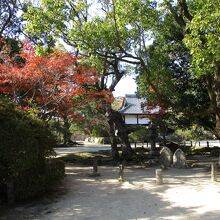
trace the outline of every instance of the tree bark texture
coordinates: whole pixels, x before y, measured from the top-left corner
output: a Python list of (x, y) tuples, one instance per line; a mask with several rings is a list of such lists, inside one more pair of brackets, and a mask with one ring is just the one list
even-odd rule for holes
[(114, 123), (111, 117), (108, 117), (109, 130), (109, 134), (111, 143), (111, 153), (114, 160), (119, 161), (119, 153), (117, 147), (117, 142), (115, 134)]
[(70, 126), (71, 126), (67, 117), (64, 117), (63, 121), (64, 119), (64, 125), (63, 140), (63, 144), (65, 145), (70, 143), (71, 141), (71, 134), (69, 128), (70, 130)]
[(115, 111), (112, 109), (110, 104), (107, 104), (106, 107), (106, 114), (110, 128), (110, 133), (109, 131), (111, 141), (112, 149), (112, 150), (114, 153), (116, 148), (117, 150), (117, 143), (113, 140), (115, 140), (115, 133), (116, 129), (118, 132), (117, 136), (118, 135), (122, 143), (122, 154), (120, 159), (124, 160), (122, 159), (128, 160), (132, 158), (133, 152), (128, 138), (128, 134), (127, 129), (124, 123), (123, 119), (121, 115), (118, 111)]
[(216, 102), (216, 115), (215, 113), (216, 117), (216, 132), (219, 140), (220, 138), (220, 63), (217, 63), (216, 65), (215, 82), (215, 86)]

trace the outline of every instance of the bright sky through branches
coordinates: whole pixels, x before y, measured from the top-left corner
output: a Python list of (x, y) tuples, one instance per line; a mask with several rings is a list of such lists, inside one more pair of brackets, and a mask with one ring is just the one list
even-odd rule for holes
[(135, 77), (130, 75), (128, 76), (126, 76), (120, 80), (120, 81), (117, 85), (114, 92), (113, 93), (113, 94), (115, 97), (120, 96), (124, 96), (126, 94), (134, 94), (136, 92), (137, 88), (137, 86), (135, 80), (133, 78)]
[[(125, 75), (120, 81), (115, 88), (115, 90), (113, 93), (113, 94), (115, 97), (120, 96), (125, 96), (125, 94), (134, 94), (137, 90), (137, 85), (134, 79), (136, 77), (133, 75)], [(99, 17), (101, 13), (101, 6), (99, 1), (97, 0), (89, 0), (88, 3), (91, 4), (90, 7), (89, 12), (90, 16), (96, 16), (98, 13)], [(73, 50), (73, 48), (65, 44), (63, 40), (59, 38), (59, 42), (69, 51)]]

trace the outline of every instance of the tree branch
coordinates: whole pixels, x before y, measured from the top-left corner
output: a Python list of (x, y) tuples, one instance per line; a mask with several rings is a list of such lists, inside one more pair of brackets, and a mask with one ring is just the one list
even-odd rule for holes
[(175, 20), (177, 23), (181, 28), (185, 28), (186, 24), (182, 16), (179, 16), (174, 8), (170, 2), (166, 2), (166, 4), (168, 8), (173, 15)]
[[(8, 13), (8, 17), (4, 23), (0, 31), (0, 37), (2, 35), (5, 29), (10, 22), (13, 15), (13, 10), (12, 8), (11, 10), (10, 3), (6, 0), (4, 2), (3, 0), (3, 5), (5, 3), (7, 5)], [(15, 3), (17, 2), (13, 2), (13, 8), (15, 7), (14, 3), (17, 4)]]
[[(118, 60), (124, 62), (132, 64), (139, 64), (142, 62), (138, 61), (134, 61), (126, 59), (127, 58), (134, 58), (132, 57), (122, 56), (124, 57), (117, 57)], [(103, 54), (97, 51), (96, 50), (97, 55), (100, 55), (98, 56), (110, 59), (115, 59), (115, 56), (113, 55), (109, 55)], [(134, 59), (139, 60), (137, 58)]]
[(186, 4), (186, 0), (180, 0), (178, 1), (181, 8), (182, 13), (182, 17), (184, 15), (190, 22), (193, 18), (194, 17), (190, 14), (187, 3)]

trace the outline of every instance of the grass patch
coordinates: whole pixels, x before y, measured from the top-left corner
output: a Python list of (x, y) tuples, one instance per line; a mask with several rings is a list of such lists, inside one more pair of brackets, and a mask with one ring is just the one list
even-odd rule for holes
[(111, 160), (111, 151), (109, 150), (102, 150), (104, 151), (92, 152), (86, 152), (74, 153), (70, 154), (60, 157), (60, 159), (64, 161), (66, 163), (72, 163), (76, 164), (91, 165), (93, 162), (93, 160), (95, 157), (99, 160), (97, 161), (102, 161), (107, 159)]

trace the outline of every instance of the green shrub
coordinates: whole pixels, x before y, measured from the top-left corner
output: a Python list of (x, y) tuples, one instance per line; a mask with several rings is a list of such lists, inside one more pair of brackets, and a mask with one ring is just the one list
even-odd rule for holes
[(46, 172), (47, 175), (46, 175), (49, 182), (51, 182), (51, 184), (59, 180), (64, 177), (65, 171), (65, 163), (60, 159), (48, 159), (47, 163)]
[(140, 129), (139, 129), (135, 131), (130, 133), (129, 136), (129, 140), (132, 142), (145, 142), (149, 141), (149, 132), (146, 128), (142, 128)]
[(55, 171), (61, 172), (62, 169), (55, 169), (56, 165), (53, 166), (48, 164), (47, 159), (45, 159), (55, 154), (53, 148), (56, 143), (53, 135), (46, 125), (44, 121), (40, 120), (35, 113), (29, 113), (16, 109), (14, 105), (7, 101), (0, 99), (0, 185), (9, 180), (13, 180), (15, 184), (15, 192), (17, 200), (34, 196), (46, 190), (48, 183), (47, 176), (56, 176), (56, 174), (51, 175), (52, 171), (57, 172)]
[(108, 131), (104, 128), (106, 127), (96, 125), (96, 126), (93, 127), (91, 136), (94, 137), (108, 137), (109, 136)]
[(54, 159), (49, 159), (51, 160), (47, 160), (45, 168), (42, 172), (34, 173), (31, 171), (23, 173), (22, 175), (16, 178), (14, 183), (15, 185), (15, 197), (19, 199), (16, 200), (24, 200), (29, 198), (32, 197), (40, 196), (41, 195), (47, 191), (61, 179), (64, 177), (65, 169), (65, 165), (63, 161), (62, 160)]

